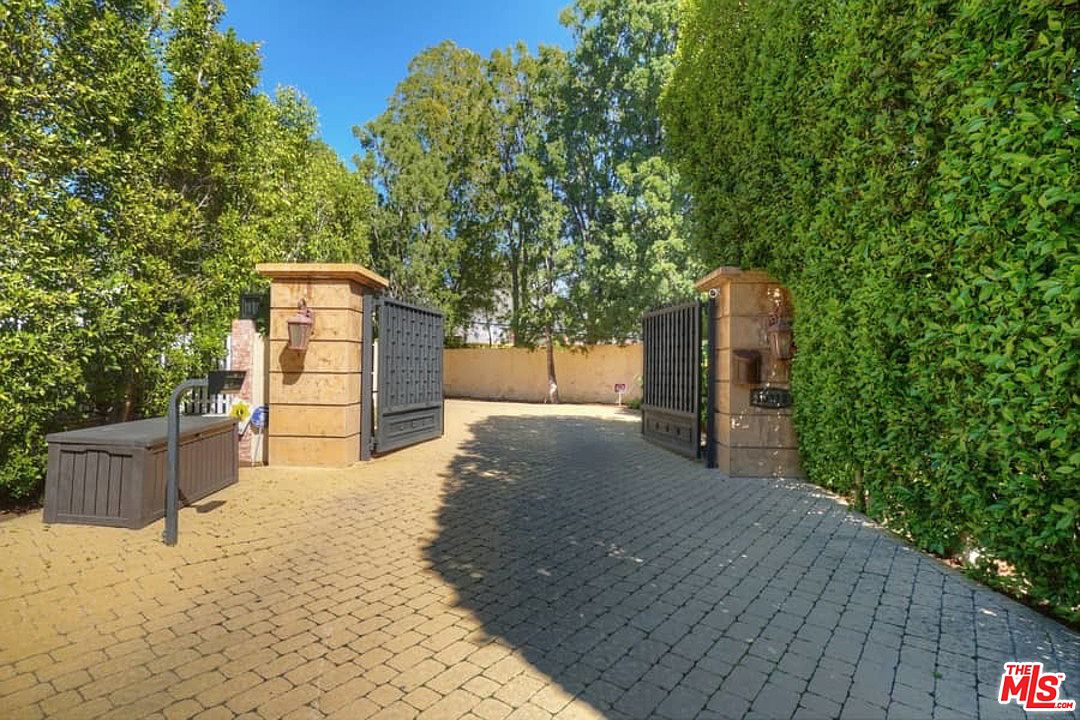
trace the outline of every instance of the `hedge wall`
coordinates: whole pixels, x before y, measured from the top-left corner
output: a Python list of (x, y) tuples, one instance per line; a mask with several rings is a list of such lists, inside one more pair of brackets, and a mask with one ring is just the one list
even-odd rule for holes
[(709, 263), (765, 267), (794, 291), (798, 353), (793, 368), (797, 426), (804, 462), (812, 481), (844, 493), (864, 496), (870, 513), (934, 552), (965, 557), (980, 576), (1076, 620), (1080, 615), (1080, 62), (1080, 4), (1075, 0), (989, 0), (964, 2), (883, 0), (690, 0), (686, 6), (677, 66), (663, 105), (673, 151), (693, 192), (699, 250)]

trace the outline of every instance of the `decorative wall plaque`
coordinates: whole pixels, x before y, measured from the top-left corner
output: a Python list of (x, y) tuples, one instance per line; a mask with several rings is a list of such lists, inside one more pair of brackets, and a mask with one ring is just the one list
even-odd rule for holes
[(790, 407), (793, 403), (793, 398), (790, 390), (784, 388), (770, 387), (752, 388), (750, 402), (751, 406), (775, 409)]

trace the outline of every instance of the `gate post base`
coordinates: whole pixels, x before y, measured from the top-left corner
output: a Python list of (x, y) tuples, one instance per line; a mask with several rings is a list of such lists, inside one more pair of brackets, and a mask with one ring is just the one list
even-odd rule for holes
[[(257, 265), (257, 272), (271, 280), (268, 401), (269, 417), (266, 435), (268, 464), (300, 466), (344, 466), (359, 461), (361, 454), (362, 405), (361, 376), (365, 346), (370, 340), (362, 331), (362, 315), (365, 302), (372, 291), (381, 292), (388, 284), (385, 278), (361, 266), (352, 264), (309, 264), (275, 263)], [(302, 299), (314, 314), (314, 326), (306, 350), (289, 349), (288, 318), (295, 314)]]
[[(709, 293), (716, 305), (714, 331), (717, 343), (711, 361), (715, 362), (715, 450), (718, 470), (730, 477), (778, 477), (801, 478), (804, 474), (800, 464), (795, 431), (793, 426), (789, 360), (775, 357), (768, 329), (778, 312), (790, 312), (791, 300), (789, 291), (764, 272), (722, 266), (698, 282), (697, 290)], [(761, 361), (748, 372), (745, 363), (738, 368), (738, 351), (757, 353)], [(772, 398), (783, 398), (775, 402), (762, 402)], [(757, 373), (756, 377), (748, 377), (746, 372)]]

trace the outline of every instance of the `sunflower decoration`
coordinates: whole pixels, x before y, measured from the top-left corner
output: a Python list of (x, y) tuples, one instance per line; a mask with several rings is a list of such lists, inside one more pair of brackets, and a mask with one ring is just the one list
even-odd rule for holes
[(237, 420), (239, 422), (244, 422), (248, 417), (250, 413), (250, 409), (246, 402), (241, 401), (235, 403), (230, 410), (230, 416)]

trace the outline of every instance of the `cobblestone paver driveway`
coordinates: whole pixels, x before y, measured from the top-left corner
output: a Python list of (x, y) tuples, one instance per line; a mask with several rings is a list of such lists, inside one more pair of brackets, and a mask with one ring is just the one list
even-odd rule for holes
[(1080, 700), (1080, 636), (906, 548), (809, 485), (769, 480), (729, 480), (641, 441), (635, 416), (611, 409), (452, 402), (447, 406), (447, 437), (346, 470), (246, 470), (239, 485), (181, 513), (181, 546), (169, 550), (159, 543), (160, 523), (141, 532), (43, 525), (36, 514), (0, 524), (0, 718), (79, 717), (255, 718), (476, 717), (806, 717), (975, 718), (1024, 717), (1018, 706), (999, 706), (994, 697), (1005, 660), (1038, 660), (1067, 675), (1065, 696)]

